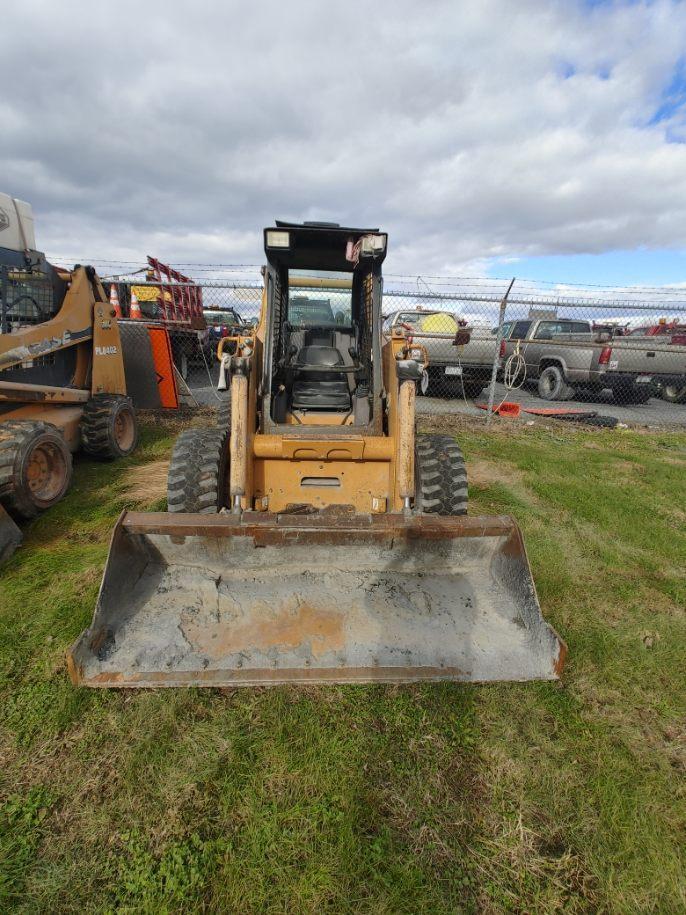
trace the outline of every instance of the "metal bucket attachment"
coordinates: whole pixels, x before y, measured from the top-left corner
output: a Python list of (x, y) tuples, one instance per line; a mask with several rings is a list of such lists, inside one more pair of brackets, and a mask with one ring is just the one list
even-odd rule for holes
[(288, 683), (529, 680), (558, 678), (564, 662), (565, 644), (542, 617), (520, 531), (509, 517), (296, 516), (253, 513), (242, 516), (124, 513), (116, 526), (92, 624), (69, 650), (68, 662), (73, 683), (97, 687), (228, 686)]

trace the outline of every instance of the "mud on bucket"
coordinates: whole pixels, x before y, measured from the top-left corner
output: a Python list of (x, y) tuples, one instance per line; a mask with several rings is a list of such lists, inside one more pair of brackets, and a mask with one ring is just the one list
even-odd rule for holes
[(554, 679), (560, 676), (566, 645), (542, 617), (520, 531), (510, 517), (405, 517), (389, 515), (339, 518), (256, 514), (243, 516), (124, 513), (115, 529), (92, 624), (77, 640), (67, 656), (73, 682), (95, 687), (230, 686), (292, 683), (405, 682), (428, 680), (491, 681)]

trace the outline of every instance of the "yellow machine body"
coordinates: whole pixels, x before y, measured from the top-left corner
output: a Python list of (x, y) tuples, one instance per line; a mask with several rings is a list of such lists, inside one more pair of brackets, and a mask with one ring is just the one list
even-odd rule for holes
[(21, 266), (0, 266), (0, 562), (9, 557), (22, 537), (15, 521), (32, 517), (59, 501), (69, 489), (72, 471), (71, 453), (83, 448), (102, 458), (120, 457), (134, 449), (137, 439), (135, 414), (127, 393), (119, 325), (94, 269), (80, 266), (70, 272), (55, 270), (37, 251), (33, 257), (14, 256)]
[[(90, 268), (79, 267), (69, 276), (69, 284), (58, 313), (47, 321), (0, 334), (0, 423), (10, 420), (40, 420), (59, 427), (73, 452), (79, 448), (78, 426), (84, 405), (93, 394), (127, 394), (120, 336), (117, 320), (98, 278)], [(17, 376), (22, 373), (13, 370), (11, 381), (7, 377), (10, 369), (29, 368), (72, 347), (76, 353), (73, 372), (68, 386), (23, 382)], [(15, 275), (20, 282), (22, 273), (16, 270)]]

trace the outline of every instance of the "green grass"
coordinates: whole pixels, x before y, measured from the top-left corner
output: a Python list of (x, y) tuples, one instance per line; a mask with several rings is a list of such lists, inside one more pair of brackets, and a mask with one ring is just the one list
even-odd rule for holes
[[(65, 501), (26, 529), (26, 542), (0, 576), (0, 911), (261, 912), (640, 912), (673, 913), (686, 911), (686, 617), (686, 435), (539, 427), (486, 431), (474, 423), (459, 432), (472, 476), (472, 512), (515, 514), (523, 529), (544, 613), (568, 642), (570, 655), (562, 683), (478, 686), (445, 685), (115, 692), (75, 690), (65, 676), (64, 651), (90, 619), (111, 529), (122, 508), (132, 504), (126, 486), (131, 470), (166, 457), (172, 439), (164, 427), (148, 425), (137, 457), (113, 466), (78, 460), (74, 488)], [(138, 508), (161, 507), (156, 496)]]

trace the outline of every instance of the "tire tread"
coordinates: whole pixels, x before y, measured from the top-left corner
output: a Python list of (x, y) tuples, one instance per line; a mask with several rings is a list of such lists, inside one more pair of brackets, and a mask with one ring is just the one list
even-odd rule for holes
[[(7, 511), (16, 518), (29, 519), (36, 517), (41, 510), (22, 489), (22, 482), (18, 477), (17, 465), (23, 449), (29, 446), (32, 439), (41, 434), (49, 432), (55, 434), (63, 440), (62, 434), (54, 424), (32, 420), (10, 420), (0, 425), (0, 502)], [(64, 455), (67, 467), (65, 492), (69, 488), (72, 472), (72, 458), (71, 453), (64, 442)]]
[(228, 429), (214, 428), (187, 429), (179, 435), (173, 449), (168, 476), (167, 499), (169, 512), (176, 513), (196, 512), (207, 513), (216, 513), (220, 508), (226, 474), (225, 468), (227, 456)]
[[(127, 405), (133, 413), (134, 423), (136, 423), (135, 411), (131, 399), (123, 395), (110, 395), (104, 394), (91, 397), (84, 408), (80, 426), (83, 450), (91, 456), (104, 460), (110, 460), (123, 456), (113, 437), (111, 430), (113, 412), (123, 404)], [(133, 444), (130, 451), (134, 450), (137, 444), (138, 434), (136, 427)]]
[(468, 489), (466, 468), (461, 450), (456, 441), (447, 434), (417, 435), (415, 450), (415, 480), (416, 494), (415, 505), (419, 512), (453, 516), (466, 514), (468, 505)]

